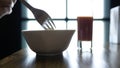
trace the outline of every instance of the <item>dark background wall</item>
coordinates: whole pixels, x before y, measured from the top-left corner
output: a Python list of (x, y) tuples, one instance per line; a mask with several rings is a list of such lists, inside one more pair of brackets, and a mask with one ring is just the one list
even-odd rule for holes
[(111, 8), (112, 8), (119, 5), (120, 7), (120, 0), (111, 0)]
[(17, 3), (16, 2), (14, 9), (13, 7), (13, 11), (12, 14), (6, 16), (1, 19), (0, 20), (0, 59), (1, 59), (6, 56), (11, 54), (20, 49), (21, 49), (21, 22), (20, 24), (21, 20), (21, 11), (20, 6), (21, 8), (20, 3), (18, 0)]
[(104, 17), (105, 19), (109, 19), (110, 17), (110, 9), (117, 6), (120, 6), (120, 0), (104, 0)]

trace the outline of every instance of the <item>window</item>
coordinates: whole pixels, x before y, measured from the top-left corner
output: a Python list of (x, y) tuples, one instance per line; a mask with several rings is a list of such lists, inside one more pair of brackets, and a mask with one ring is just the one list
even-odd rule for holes
[[(86, 7), (87, 6), (89, 6), (89, 2), (87, 1), (91, 1), (92, 3), (93, 8), (92, 10), (94, 18), (95, 19), (102, 19), (106, 18), (105, 14), (110, 12), (105, 12), (110, 10), (108, 9), (109, 10), (105, 9), (109, 6), (105, 7), (106, 5), (110, 5), (105, 3), (109, 3), (108, 0), (107, 1), (105, 0), (27, 0), (29, 4), (30, 4), (36, 8), (42, 9), (46, 11), (52, 18), (54, 21), (54, 19), (59, 20), (59, 19), (61, 20), (65, 20), (76, 19), (77, 15), (78, 17), (81, 12), (82, 7), (83, 8), (86, 9)], [(29, 9), (25, 9), (24, 11), (26, 10), (26, 12), (23, 12), (24, 16), (23, 14), (23, 18), (28, 19), (34, 19), (34, 17), (30, 10)], [(84, 5), (82, 4), (87, 5), (86, 6), (81, 6)], [(109, 16), (108, 14), (107, 18)], [(25, 15), (26, 13), (26, 17)]]
[[(109, 5), (110, 1), (109, 3), (110, 0), (27, 0), (29, 4), (31, 4), (33, 7), (44, 10), (51, 16), (57, 27), (57, 29), (73, 29), (77, 30), (77, 24), (76, 20), (77, 16), (79, 16), (81, 12), (81, 10), (90, 5), (87, 4), (91, 4), (88, 1), (92, 2), (92, 10), (94, 19), (96, 20), (100, 19), (100, 20), (104, 19), (108, 19), (109, 17), (109, 13), (110, 5), (109, 7), (110, 3)], [(43, 28), (39, 27), (38, 23), (34, 23), (36, 22), (33, 15), (31, 11), (24, 6), (21, 8), (23, 9), (22, 14), (23, 14), (22, 17), (23, 19), (27, 20), (27, 23), (23, 22), (23, 28), (21, 29), (25, 30), (23, 29), (27, 30), (26, 29), (30, 30), (28, 29), (32, 30), (41, 29)], [(94, 27), (92, 28), (96, 29), (100, 29), (99, 31), (101, 31), (98, 35), (98, 30), (93, 30), (97, 33), (94, 33), (96, 37), (94, 37), (98, 39), (99, 36), (101, 42), (101, 37), (102, 39), (104, 35), (101, 33), (104, 33), (104, 28), (103, 22), (95, 21), (95, 23), (99, 23), (99, 24), (95, 24), (95, 26), (97, 25), (97, 27), (96, 28)], [(77, 40), (77, 33), (76, 31), (73, 39), (74, 41), (78, 41)], [(74, 42), (73, 45), (78, 45), (76, 44), (78, 43)], [(82, 6), (82, 5), (86, 5), (87, 6)], [(82, 13), (85, 14), (87, 13)], [(103, 29), (101, 29), (102, 27)], [(103, 25), (100, 25), (101, 24)]]

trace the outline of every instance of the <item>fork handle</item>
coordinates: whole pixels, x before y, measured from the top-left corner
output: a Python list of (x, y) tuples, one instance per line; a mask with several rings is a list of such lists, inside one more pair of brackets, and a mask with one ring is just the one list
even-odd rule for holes
[(35, 8), (31, 6), (31, 5), (24, 0), (20, 0), (24, 5), (32, 11), (33, 11), (33, 13)]

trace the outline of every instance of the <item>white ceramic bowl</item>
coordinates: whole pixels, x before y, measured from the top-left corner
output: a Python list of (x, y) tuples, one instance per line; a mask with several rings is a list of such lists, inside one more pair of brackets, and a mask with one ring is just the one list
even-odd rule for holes
[(62, 53), (68, 46), (70, 42), (75, 30), (33, 30), (29, 31), (26, 30), (22, 31), (22, 32), (29, 46), (32, 50), (38, 54), (43, 55), (53, 55)]

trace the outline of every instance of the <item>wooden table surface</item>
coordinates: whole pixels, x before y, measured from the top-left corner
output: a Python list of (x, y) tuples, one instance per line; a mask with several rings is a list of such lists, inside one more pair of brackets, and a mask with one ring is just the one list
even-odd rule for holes
[(120, 60), (119, 62), (120, 57), (120, 53), (119, 49), (113, 49), (115, 50), (106, 48), (100, 49), (101, 48), (97, 49), (93, 49), (92, 51), (80, 51), (79, 49), (75, 49), (73, 50), (67, 49), (67, 50), (63, 52), (63, 54), (55, 56), (39, 56), (28, 48), (24, 49), (19, 50), (21, 51), (16, 52), (13, 54), (1, 60), (0, 61), (0, 68), (120, 68)]

